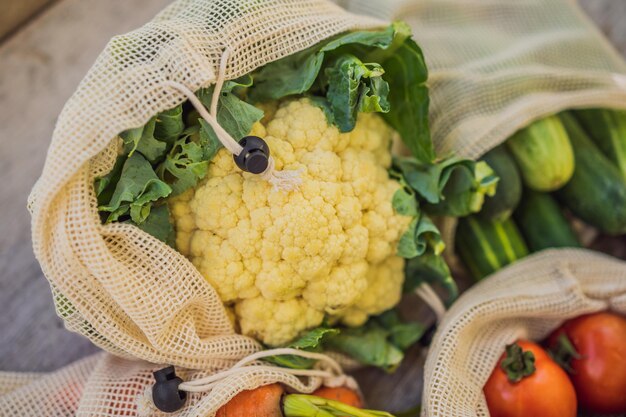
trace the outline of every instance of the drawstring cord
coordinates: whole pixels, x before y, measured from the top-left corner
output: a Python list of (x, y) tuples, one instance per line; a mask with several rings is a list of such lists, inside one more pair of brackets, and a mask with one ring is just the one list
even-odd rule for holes
[(415, 293), (432, 309), (436, 316), (436, 321), (438, 325), (440, 323), (446, 311), (446, 307), (439, 297), (429, 284), (423, 283), (415, 289)]
[[(198, 98), (191, 90), (181, 83), (171, 80), (164, 81), (162, 85), (176, 90), (186, 96), (189, 101), (199, 114), (213, 129), (220, 143), (233, 155), (238, 166), (243, 170), (257, 174), (272, 185), (274, 190), (290, 191), (297, 190), (302, 183), (302, 170), (280, 171), (276, 169), (274, 158), (270, 155), (269, 148), (263, 139), (253, 136), (247, 136), (238, 142), (234, 139), (222, 128), (217, 119), (217, 110), (220, 94), (225, 81), (225, 73), (231, 49), (225, 48), (221, 58), (218, 76), (215, 84), (209, 112)], [(250, 162), (253, 158), (257, 161)], [(257, 170), (258, 166), (262, 168)]]
[[(154, 373), (157, 382), (152, 387), (148, 387), (142, 395), (137, 400), (138, 407), (142, 410), (140, 415), (149, 415), (156, 409), (168, 412), (176, 411), (183, 407), (187, 397), (186, 393), (207, 393), (225, 380), (230, 377), (258, 372), (279, 372), (299, 377), (320, 378), (324, 386), (335, 387), (345, 386), (358, 392), (358, 385), (354, 379), (344, 373), (338, 362), (325, 354), (300, 350), (292, 348), (277, 348), (257, 352), (244, 358), (228, 369), (213, 375), (183, 382), (181, 378), (176, 376), (173, 367), (165, 368)], [(312, 369), (294, 369), (259, 363), (258, 361), (266, 358), (281, 355), (291, 355), (317, 361)]]
[[(283, 372), (296, 376), (311, 377), (317, 377), (322, 378), (327, 386), (331, 386), (346, 385), (348, 377), (344, 374), (341, 367), (335, 360), (324, 354), (300, 350), (292, 348), (276, 348), (255, 353), (244, 358), (227, 370), (207, 377), (191, 381), (184, 382), (180, 384), (179, 389), (188, 392), (205, 392), (211, 389), (217, 383), (230, 376), (252, 371), (263, 370), (275, 371), (278, 369)], [(292, 355), (317, 361), (313, 369), (295, 369), (278, 367), (270, 365), (264, 365), (254, 364), (254, 362), (264, 358), (282, 355)]]

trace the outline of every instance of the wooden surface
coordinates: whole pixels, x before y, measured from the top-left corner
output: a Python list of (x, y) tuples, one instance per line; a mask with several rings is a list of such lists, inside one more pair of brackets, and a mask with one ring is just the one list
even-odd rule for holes
[[(32, 186), (40, 172), (56, 118), (65, 102), (110, 37), (141, 25), (167, 4), (169, 0), (59, 0), (0, 45), (0, 196), (0, 338), (0, 370), (25, 371), (51, 371), (97, 350), (85, 339), (64, 329), (61, 321), (55, 315), (49, 288), (32, 253), (26, 199)], [(419, 402), (422, 356), (417, 347), (409, 355), (409, 359), (400, 371), (391, 376), (375, 370), (360, 371), (357, 375), (370, 399), (370, 405), (400, 410)], [(626, 0), (582, 0), (583, 6), (622, 53), (626, 55)], [(21, 0), (0, 0), (0, 5), (8, 2)]]
[(0, 4), (2, 11), (0, 14), (0, 40), (6, 36), (10, 36), (11, 32), (18, 30), (23, 23), (27, 22), (38, 13), (44, 10), (46, 6), (51, 4), (54, 0), (1, 0)]

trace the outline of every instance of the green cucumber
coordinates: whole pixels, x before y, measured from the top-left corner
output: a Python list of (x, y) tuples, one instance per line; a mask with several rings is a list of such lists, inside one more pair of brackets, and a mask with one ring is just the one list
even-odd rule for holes
[(587, 109), (574, 112), (574, 114), (591, 138), (603, 153), (615, 164), (626, 180), (626, 111), (622, 110), (594, 109)]
[(576, 169), (570, 182), (557, 193), (560, 200), (579, 218), (603, 232), (612, 235), (626, 234), (626, 182), (618, 169), (600, 150), (587, 135), (571, 113), (563, 113), (559, 116), (567, 130), (574, 149)]
[(480, 159), (484, 161), (491, 167), (499, 178), (495, 195), (490, 197), (486, 195), (480, 214), (484, 218), (490, 220), (507, 220), (519, 203), (522, 193), (522, 187), (521, 180), (518, 169), (514, 160), (507, 149), (504, 145), (500, 145), (487, 153)]
[(511, 218), (504, 221), (491, 221), (483, 219), (478, 216), (468, 216), (459, 220), (455, 238), (457, 251), (473, 277), (478, 280), (527, 255), (528, 249), (517, 227)]
[(532, 124), (516, 133), (506, 141), (507, 145), (518, 165), (524, 182), (527, 187), (537, 191), (553, 191), (560, 188), (568, 182), (574, 172), (574, 160), (573, 151), (566, 130), (557, 116), (549, 116)]
[(547, 248), (556, 247), (581, 247), (575, 234), (557, 202), (550, 194), (537, 192), (532, 190), (526, 189), (524, 192), (522, 201), (516, 211), (514, 217), (531, 251), (536, 252)]

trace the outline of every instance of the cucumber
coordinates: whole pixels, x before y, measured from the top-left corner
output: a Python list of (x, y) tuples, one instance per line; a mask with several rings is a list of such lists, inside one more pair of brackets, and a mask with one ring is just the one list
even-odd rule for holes
[(612, 235), (626, 234), (626, 182), (617, 168), (598, 148), (588, 136), (570, 113), (562, 113), (560, 117), (569, 134), (574, 150), (576, 165), (576, 169), (570, 182), (557, 193), (558, 198), (579, 218), (603, 232)]
[(527, 255), (528, 250), (518, 229), (511, 218), (504, 221), (493, 221), (485, 220), (476, 215), (460, 218), (456, 233), (456, 249), (471, 275), (478, 280)]
[(523, 199), (516, 211), (514, 217), (530, 250), (534, 252), (553, 247), (581, 247), (575, 234), (556, 201), (550, 194), (537, 192), (532, 190), (526, 189), (523, 195)]
[(573, 151), (566, 131), (558, 117), (550, 116), (532, 124), (516, 133), (506, 142), (513, 156), (517, 163), (525, 185), (533, 190), (546, 192), (555, 190), (560, 188), (568, 182), (574, 172), (574, 160)]
[(626, 111), (622, 110), (592, 109), (575, 111), (574, 114), (582, 126), (602, 152), (615, 164), (623, 176), (626, 180)]
[(507, 149), (503, 144), (490, 151), (481, 158), (484, 161), (491, 167), (499, 178), (495, 195), (491, 197), (486, 196), (480, 214), (484, 218), (490, 220), (507, 220), (519, 203), (522, 193), (522, 187), (521, 180), (518, 169), (515, 162)]

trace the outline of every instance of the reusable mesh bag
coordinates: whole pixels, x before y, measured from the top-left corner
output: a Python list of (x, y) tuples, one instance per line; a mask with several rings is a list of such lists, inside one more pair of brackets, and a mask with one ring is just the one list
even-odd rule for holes
[[(212, 417), (220, 407), (241, 391), (276, 382), (283, 382), (296, 392), (310, 393), (319, 386), (313, 379), (303, 382), (299, 380), (287, 381), (278, 367), (274, 372), (267, 371), (231, 376), (220, 381), (208, 395), (201, 393), (188, 393), (185, 407), (176, 413), (164, 413), (155, 408), (151, 400), (150, 390), (154, 382), (152, 373), (161, 367), (144, 361), (126, 359), (103, 352), (81, 360), (54, 372), (35, 374), (7, 373), (0, 372), (0, 416), (72, 417), (117, 417), (121, 416), (156, 417), (168, 416), (185, 417)], [(200, 371), (177, 369), (177, 374), (185, 380), (202, 378), (216, 371), (211, 369)]]
[(98, 212), (93, 180), (111, 170), (117, 153), (116, 137), (122, 131), (145, 124), (149, 118), (184, 101), (184, 95), (165, 85), (169, 81), (180, 83), (192, 91), (214, 84), (223, 49), (229, 48), (230, 54), (224, 79), (235, 79), (267, 63), (309, 47), (324, 39), (344, 31), (385, 26), (385, 22), (350, 14), (326, 0), (181, 0), (168, 7), (151, 22), (131, 33), (113, 38), (66, 105), (58, 120), (42, 175), (33, 189), (29, 203), (34, 251), (52, 288), (57, 310), (69, 328), (86, 336), (99, 346), (116, 354), (157, 363), (168, 363), (193, 369), (222, 368), (261, 348), (253, 339), (236, 334), (217, 293), (185, 257), (160, 241), (129, 224), (117, 223), (102, 225)]
[[(121, 357), (203, 371), (185, 373), (188, 378), (227, 371), (239, 360), (263, 349), (256, 340), (237, 334), (216, 291), (185, 256), (132, 225), (120, 223), (101, 224), (93, 181), (111, 170), (117, 155), (117, 134), (147, 122), (151, 117), (184, 101), (186, 96), (171, 87), (171, 83), (182, 84), (192, 92), (215, 83), (224, 50), (229, 52), (226, 68), (219, 73), (227, 80), (243, 76), (264, 65), (307, 48), (343, 31), (384, 27), (387, 23), (371, 18), (354, 15), (325, 0), (181, 0), (172, 4), (142, 28), (112, 39), (65, 106), (57, 122), (42, 175), (35, 186), (29, 200), (34, 251), (51, 286), (56, 308), (70, 330), (79, 332), (104, 349)], [(65, 377), (75, 389), (68, 396), (75, 405), (92, 362), (86, 362), (28, 383), (28, 377), (5, 373), (0, 379), (0, 414), (24, 414), (14, 410), (65, 410), (54, 399), (54, 384), (64, 385)], [(98, 358), (77, 411), (77, 415), (133, 415), (135, 404), (125, 400), (112, 405), (105, 401), (117, 383), (133, 389), (151, 379), (151, 367), (106, 356)], [(300, 392), (310, 393), (324, 381), (318, 376), (303, 380), (282, 368), (265, 366), (229, 376), (200, 399), (189, 401), (180, 415), (209, 415), (239, 391), (279, 381)], [(75, 415), (68, 411), (32, 412), (28, 415)], [(46, 399), (37, 406), (35, 399)]]
[[(533, 121), (566, 109), (590, 107), (626, 109), (626, 63), (573, 0), (338, 0), (340, 4), (352, 11), (390, 20), (400, 18), (409, 24), (424, 53), (429, 70), (430, 108), (430, 128), (435, 148), (440, 155), (451, 153), (476, 159)], [(457, 261), (453, 256), (455, 219), (448, 219), (440, 225), (443, 238), (448, 244), (447, 259), (453, 266)]]
[(422, 417), (490, 416), (483, 393), (483, 387), (504, 351), (505, 346), (519, 339), (542, 340), (565, 320), (584, 314), (609, 309), (626, 315), (626, 263), (603, 254), (579, 249), (556, 249), (542, 252), (523, 259), (480, 282), (461, 296), (445, 315), (432, 342), (425, 366)]

